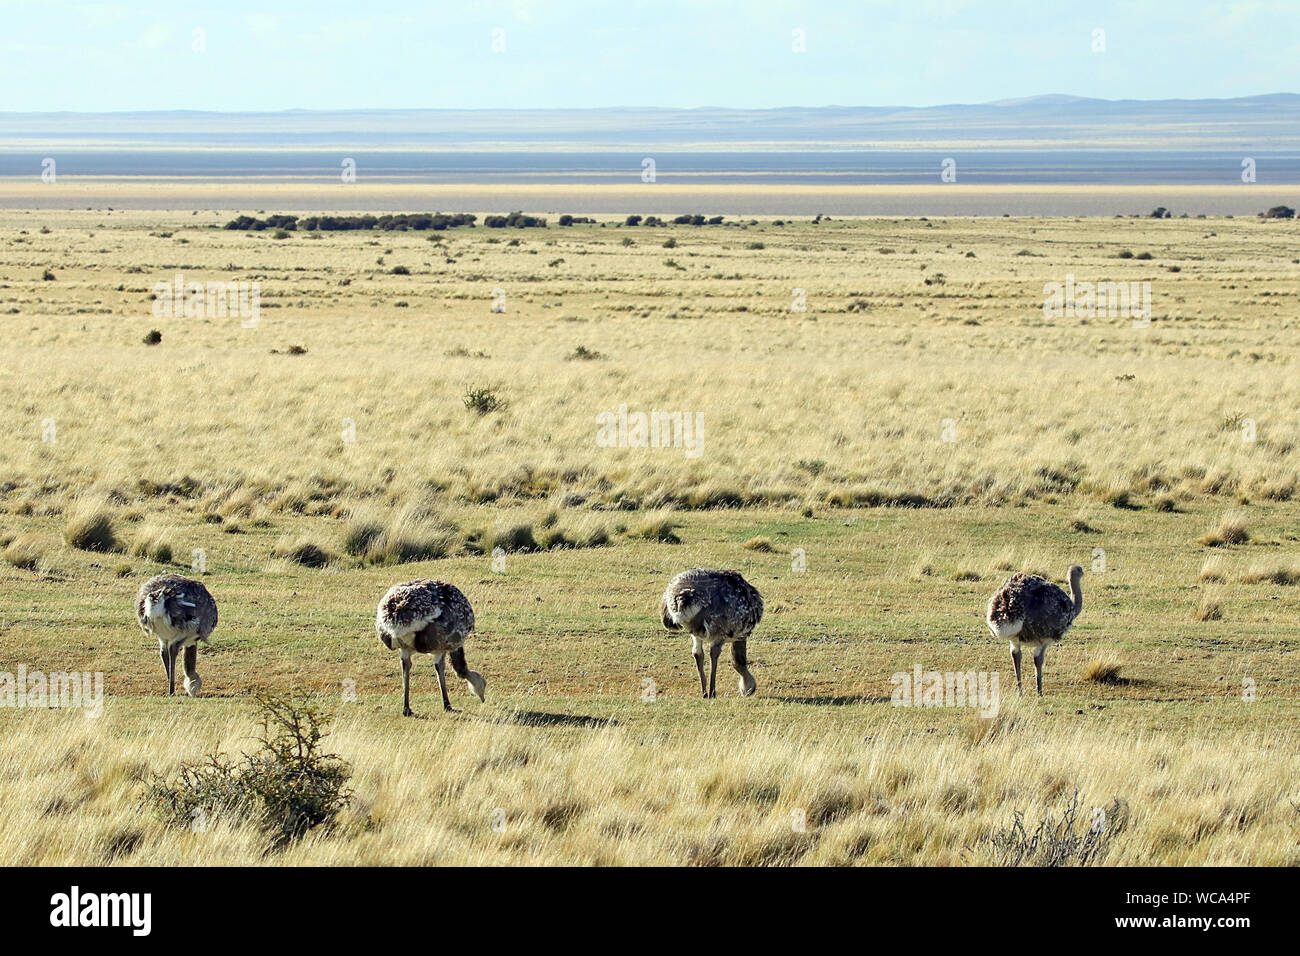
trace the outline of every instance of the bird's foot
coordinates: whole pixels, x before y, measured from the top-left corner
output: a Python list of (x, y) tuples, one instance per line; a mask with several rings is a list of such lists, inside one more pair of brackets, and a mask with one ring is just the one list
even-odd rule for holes
[(449, 713), (459, 713), (460, 711), (453, 707), (448, 704), (444, 704), (444, 712)]
[(403, 712), (403, 716), (408, 717), (412, 717), (416, 716), (414, 712), (408, 707), (404, 707)]

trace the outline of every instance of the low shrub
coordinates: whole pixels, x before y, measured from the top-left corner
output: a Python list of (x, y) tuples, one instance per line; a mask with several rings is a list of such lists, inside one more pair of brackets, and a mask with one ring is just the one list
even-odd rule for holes
[(351, 766), (343, 759), (322, 749), (321, 742), (328, 734), (329, 717), (310, 700), (296, 701), (289, 697), (258, 697), (262, 731), (254, 751), (235, 758), (220, 752), (209, 753), (199, 763), (182, 765), (173, 778), (156, 777), (148, 790), (147, 801), (164, 821), (174, 826), (193, 829), (208, 818), (230, 817), (254, 823), (269, 839), (271, 849), (282, 848), (315, 829), (332, 827), (341, 811), (350, 803)]

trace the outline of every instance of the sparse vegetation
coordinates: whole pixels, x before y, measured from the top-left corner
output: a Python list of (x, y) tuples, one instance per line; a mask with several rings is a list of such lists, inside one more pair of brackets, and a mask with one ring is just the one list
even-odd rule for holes
[(1103, 651), (1089, 659), (1083, 671), (1083, 680), (1103, 684), (1114, 684), (1119, 682), (1123, 661), (1120, 655), (1114, 651)]
[(329, 716), (310, 699), (298, 701), (290, 697), (259, 696), (257, 703), (262, 726), (255, 750), (235, 758), (220, 752), (209, 753), (200, 762), (182, 765), (173, 777), (156, 779), (149, 788), (148, 801), (167, 824), (184, 829), (204, 829), (227, 817), (250, 822), (269, 838), (270, 848), (281, 849), (316, 829), (329, 829), (352, 797), (348, 784), (352, 773), (350, 765), (337, 755), (323, 750), (322, 741), (328, 734)]
[(1217, 527), (1198, 538), (1199, 543), (1207, 547), (1223, 547), (1246, 544), (1250, 539), (1250, 533), (1243, 518), (1236, 515), (1227, 515), (1222, 519)]
[(37, 570), (44, 556), (44, 550), (41, 546), (38, 539), (33, 533), (21, 534), (4, 544), (3, 550), (0, 554), (5, 562), (22, 570), (33, 571)]
[(334, 560), (334, 556), (326, 549), (303, 537), (286, 536), (280, 539), (272, 551), (272, 556), (306, 567), (316, 569), (324, 567)]
[[(220, 230), (184, 219), (190, 246), (148, 235), (177, 228), (176, 213), (132, 210), (49, 213), (45, 247), (2, 245), (9, 376), (0, 379), (0, 401), (15, 414), (0, 487), (4, 648), (32, 668), (111, 672), (112, 704), (98, 721), (50, 710), (0, 708), (0, 824), (8, 863), (170, 865), (193, 857), (196, 834), (137, 811), (151, 775), (249, 749), (249, 694), (356, 683), (328, 744), (356, 767), (356, 799), (273, 859), (316, 864), (957, 864), (992, 861), (988, 836), (1022, 812), (1027, 837), (1079, 789), (1075, 841), (1116, 794), (1132, 801), (1134, 815), (1103, 864), (1296, 865), (1293, 750), (1284, 738), (1300, 707), (1296, 570), (1300, 492), (1291, 302), (1297, 273), (1290, 225), (1256, 220), (995, 220), (889, 218), (695, 228), (647, 217), (632, 227), (386, 229)], [(398, 670), (373, 637), (374, 602), (393, 581), (428, 576), (463, 586), (480, 616), (471, 659), (496, 690), (466, 714), (402, 724), (391, 707)], [(655, 605), (670, 575), (689, 565), (738, 568), (762, 589), (767, 612), (749, 648), (760, 692), (740, 701), (725, 657), (715, 707), (728, 733), (703, 735), (690, 640), (662, 630)], [(205, 698), (176, 702), (159, 695), (158, 659), (131, 622), (131, 595), (146, 576), (184, 567), (201, 547), (223, 622), (200, 658)], [(989, 593), (1010, 571), (1032, 570), (1060, 583), (1070, 563), (1087, 566), (1083, 617), (1051, 655), (1044, 699), (1016, 697), (1007, 649), (981, 622)], [(1183, 264), (1145, 333), (1118, 317), (1051, 319), (1033, 301), (1048, 278), (1119, 282), (1164, 275), (1167, 261)], [(262, 327), (254, 334), (233, 318), (149, 319), (150, 285), (173, 261), (188, 275), (262, 281)], [(958, 708), (892, 708), (889, 675), (914, 666), (1000, 676), (1002, 709), (992, 720)], [(214, 816), (201, 842), (214, 863), (264, 863), (270, 839), (255, 813)], [(64, 545), (84, 510), (97, 510), (140, 557)], [(638, 446), (636, 414), (667, 410), (667, 443)], [(1230, 509), (1248, 537), (1210, 548), (1197, 539)], [(127, 316), (165, 329), (169, 350), (145, 348)], [(1242, 675), (1263, 675), (1259, 706), (1240, 705)], [(463, 399), (478, 388), (509, 404), (481, 414)], [(437, 684), (426, 668), (412, 690), (437, 712)], [(142, 549), (157, 532), (174, 553), (161, 567)], [(704, 417), (674, 445), (673, 410)], [(601, 412), (615, 417), (611, 444), (594, 440)], [(652, 250), (675, 235), (675, 271)], [(509, 294), (507, 314), (488, 311), (497, 284)], [(487, 826), (485, 807), (504, 811), (505, 834)], [(104, 217), (89, 247), (79, 220)], [(1113, 258), (1126, 245), (1162, 263)], [(807, 290), (807, 311), (792, 311), (790, 289)], [(501, 572), (491, 554), (498, 542), (512, 548)], [(47, 258), (62, 281), (41, 284)]]
[(1104, 862), (1116, 838), (1129, 827), (1128, 804), (1116, 798), (1109, 807), (1095, 809), (1088, 819), (1081, 818), (1079, 796), (1077, 789), (1069, 802), (1058, 814), (1048, 810), (1031, 830), (1026, 826), (1024, 812), (1014, 811), (1012, 823), (990, 833), (985, 841), (996, 866), (1089, 866)]
[(68, 522), (65, 528), (65, 541), (73, 547), (86, 551), (106, 553), (122, 550), (122, 546), (115, 532), (112, 514), (108, 510), (101, 508), (89, 508), (78, 511)]
[(480, 415), (486, 415), (504, 408), (505, 402), (494, 387), (470, 387), (463, 396), (463, 403), (466, 408)]

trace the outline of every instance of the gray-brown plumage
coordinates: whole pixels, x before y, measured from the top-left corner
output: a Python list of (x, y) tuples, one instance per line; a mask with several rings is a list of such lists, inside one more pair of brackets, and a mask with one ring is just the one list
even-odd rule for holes
[(988, 606), (986, 621), (995, 637), (1008, 640), (1015, 669), (1018, 691), (1022, 692), (1021, 675), (1021, 647), (1028, 644), (1033, 650), (1038, 695), (1042, 696), (1042, 673), (1046, 649), (1064, 636), (1082, 609), (1081, 578), (1084, 570), (1078, 565), (1072, 565), (1067, 574), (1071, 591), (1069, 595), (1058, 586), (1037, 575), (1017, 573), (1009, 577), (992, 597)]
[(160, 574), (143, 583), (136, 597), (137, 619), (145, 634), (156, 638), (167, 677), (169, 695), (174, 695), (175, 664), (178, 652), (184, 650), (183, 663), (185, 674), (183, 688), (189, 696), (197, 696), (202, 682), (196, 669), (198, 641), (207, 641), (219, 621), (216, 602), (202, 583), (176, 574)]
[[(693, 638), (693, 655), (697, 664), (703, 698), (716, 697), (716, 668), (722, 645), (728, 643), (732, 644), (733, 664), (740, 676), (739, 686), (742, 697), (755, 693), (756, 683), (748, 669), (746, 651), (748, 638), (763, 616), (763, 602), (760, 593), (736, 571), (695, 568), (679, 573), (669, 584), (661, 600), (661, 616), (664, 627), (671, 630), (685, 629)], [(704, 649), (707, 645), (711, 660), (710, 674), (706, 684), (703, 665)]]
[(485, 700), (486, 681), (481, 675), (468, 669), (463, 646), (476, 625), (472, 607), (461, 591), (451, 584), (425, 579), (394, 585), (379, 602), (376, 623), (377, 636), (387, 648), (400, 651), (403, 671), (404, 716), (413, 716), (409, 700), (411, 653), (436, 654), (435, 666), (445, 711), (452, 711), (445, 681), (445, 660), (449, 654), (456, 674), (467, 682), (470, 688), (481, 700)]

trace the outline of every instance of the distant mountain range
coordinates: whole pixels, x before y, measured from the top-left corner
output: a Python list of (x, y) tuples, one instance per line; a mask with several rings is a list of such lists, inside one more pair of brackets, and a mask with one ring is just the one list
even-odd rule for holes
[(1279, 93), (1233, 99), (1114, 101), (1052, 94), (983, 104), (922, 107), (831, 107), (757, 110), (644, 108), (535, 110), (381, 110), (232, 113), (188, 111), (97, 113), (0, 113), (0, 150), (38, 150), (54, 146), (129, 149), (243, 148), (460, 149), (741, 149), (976, 148), (999, 149), (1180, 149), (1277, 150), (1300, 149), (1300, 94)]

